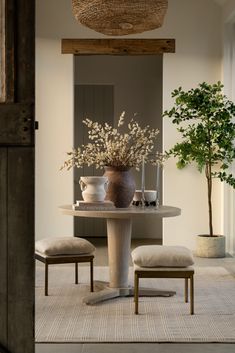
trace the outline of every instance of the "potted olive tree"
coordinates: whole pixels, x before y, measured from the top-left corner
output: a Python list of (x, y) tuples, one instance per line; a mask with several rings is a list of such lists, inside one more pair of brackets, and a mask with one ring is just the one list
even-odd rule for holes
[(209, 218), (209, 233), (197, 236), (197, 255), (203, 257), (223, 257), (225, 254), (225, 237), (221, 235), (215, 235), (213, 231), (213, 220), (212, 193), (213, 179), (217, 178), (235, 188), (235, 177), (229, 172), (231, 164), (235, 158), (235, 125), (234, 121), (235, 113), (235, 104), (227, 99), (222, 92), (223, 85), (219, 82), (212, 85), (202, 82), (197, 88), (184, 92), (181, 87), (172, 92), (172, 96), (175, 100), (173, 108), (164, 112), (164, 116), (167, 116), (172, 119), (172, 123), (177, 125), (177, 130), (181, 133), (182, 137), (181, 142), (175, 144), (167, 153), (168, 156), (173, 156), (178, 158), (177, 167), (181, 169), (190, 164), (194, 164), (200, 172), (204, 172), (207, 184), (207, 191)]

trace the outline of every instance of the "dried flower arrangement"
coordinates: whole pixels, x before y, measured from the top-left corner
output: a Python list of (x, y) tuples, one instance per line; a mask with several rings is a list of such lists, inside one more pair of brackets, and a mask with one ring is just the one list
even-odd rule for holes
[(129, 168), (133, 167), (138, 171), (142, 163), (143, 159), (146, 164), (148, 162), (154, 165), (162, 165), (164, 157), (161, 153), (157, 152), (154, 154), (155, 141), (159, 132), (159, 129), (153, 129), (148, 125), (143, 128), (133, 119), (127, 124), (128, 132), (124, 132), (120, 131), (122, 126), (125, 124), (125, 111), (119, 117), (117, 129), (106, 123), (103, 125), (86, 118), (83, 122), (88, 127), (88, 137), (91, 142), (66, 153), (69, 157), (64, 163), (61, 169), (65, 168), (68, 170), (74, 167), (80, 168), (85, 165), (100, 168), (107, 166), (122, 168)]

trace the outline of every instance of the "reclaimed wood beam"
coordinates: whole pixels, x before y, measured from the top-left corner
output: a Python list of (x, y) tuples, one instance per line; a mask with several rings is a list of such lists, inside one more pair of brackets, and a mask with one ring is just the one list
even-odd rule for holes
[(175, 39), (62, 39), (62, 54), (85, 55), (151, 55), (167, 53), (175, 53)]

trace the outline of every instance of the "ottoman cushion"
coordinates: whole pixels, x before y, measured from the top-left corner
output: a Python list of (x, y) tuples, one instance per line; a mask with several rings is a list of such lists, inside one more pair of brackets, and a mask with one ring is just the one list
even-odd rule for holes
[(172, 246), (150, 245), (142, 246), (135, 248), (132, 252), (132, 257), (133, 263), (141, 267), (185, 267), (193, 265), (194, 263), (193, 257), (191, 251), (185, 247), (181, 246)]
[(40, 253), (50, 256), (55, 255), (69, 255), (86, 254), (90, 254), (94, 252), (95, 248), (90, 242), (85, 239), (77, 237), (54, 237), (50, 238), (47, 238), (37, 241), (35, 245), (35, 250)]

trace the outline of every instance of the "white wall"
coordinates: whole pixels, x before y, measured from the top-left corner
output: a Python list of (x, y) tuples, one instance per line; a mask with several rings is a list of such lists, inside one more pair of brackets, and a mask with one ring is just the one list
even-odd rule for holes
[[(60, 54), (60, 39), (72, 37), (83, 38), (101, 38), (105, 36), (81, 26), (72, 17), (70, 0), (37, 0), (37, 62), (36, 66), (37, 74), (37, 117), (40, 123), (37, 142), (37, 182), (36, 233), (37, 237), (62, 234), (72, 232), (72, 218), (60, 215), (57, 208), (59, 204), (72, 203), (72, 173), (65, 172), (59, 173), (58, 169), (63, 160), (65, 152), (70, 149), (72, 144), (73, 76), (72, 56)], [(188, 89), (203, 81), (214, 82), (221, 78), (221, 8), (212, 0), (169, 0), (169, 7), (163, 28), (137, 35), (128, 36), (138, 38), (176, 38), (176, 54), (164, 54), (163, 73), (163, 101), (164, 109), (170, 108), (172, 104), (170, 93), (173, 89), (181, 85), (184, 89)], [(205, 182), (195, 169), (190, 167), (182, 171), (177, 171), (174, 161), (169, 161), (165, 168), (164, 193), (164, 204), (182, 207), (182, 216), (165, 220), (164, 231), (164, 244), (182, 244), (194, 248), (194, 234), (207, 232), (207, 212)], [(169, 148), (177, 139), (177, 134), (174, 127), (165, 118), (164, 123), (164, 149)], [(221, 185), (215, 188), (215, 232), (221, 232)]]
[[(225, 93), (231, 100), (235, 101), (235, 0), (227, 0), (223, 8), (223, 31), (224, 35), (223, 66), (224, 87)], [(235, 191), (229, 186), (225, 184), (224, 187), (224, 219), (223, 226), (224, 234), (226, 234), (226, 239), (227, 251), (231, 254), (235, 255), (235, 221), (234, 217), (235, 211)], [(235, 175), (235, 163), (233, 163), (230, 171)]]
[[(221, 9), (211, 1), (180, 1), (183, 6), (179, 8), (171, 8), (171, 1), (169, 7), (177, 15), (169, 21), (173, 30), (172, 36), (176, 37), (176, 54), (172, 55), (168, 54), (164, 56), (163, 67), (164, 67), (163, 76), (164, 89), (163, 92), (163, 104), (166, 109), (172, 106), (172, 100), (169, 93), (175, 88), (181, 86), (185, 89), (189, 89), (196, 86), (199, 82), (206, 81), (212, 83), (221, 79)], [(175, 166), (175, 160), (171, 159), (166, 164), (164, 175), (164, 203), (168, 205), (174, 205), (182, 208), (182, 216), (164, 220), (164, 243), (170, 245), (181, 244), (187, 246), (192, 249), (195, 249), (195, 235), (208, 233), (208, 219), (207, 198), (206, 181), (204, 175), (200, 175), (198, 171), (193, 167), (188, 167), (183, 170), (177, 170)], [(215, 233), (220, 234), (222, 230), (222, 206), (221, 202), (222, 186), (220, 183), (214, 183), (214, 229)], [(170, 119), (164, 118), (164, 146), (167, 150), (176, 142), (179, 137), (174, 126), (171, 124)], [(177, 0), (175, 6), (180, 5)], [(203, 6), (203, 13), (201, 10)]]
[(62, 217), (58, 209), (58, 205), (70, 203), (73, 195), (72, 172), (64, 173), (59, 171), (61, 165), (64, 158), (64, 151), (68, 148), (72, 148), (73, 128), (73, 56), (60, 56), (60, 45), (59, 41), (52, 38), (37, 38), (36, 45), (36, 50), (37, 54), (36, 61), (36, 118), (39, 122), (39, 129), (36, 135), (36, 239), (52, 236), (72, 235), (73, 226), (70, 217)]

